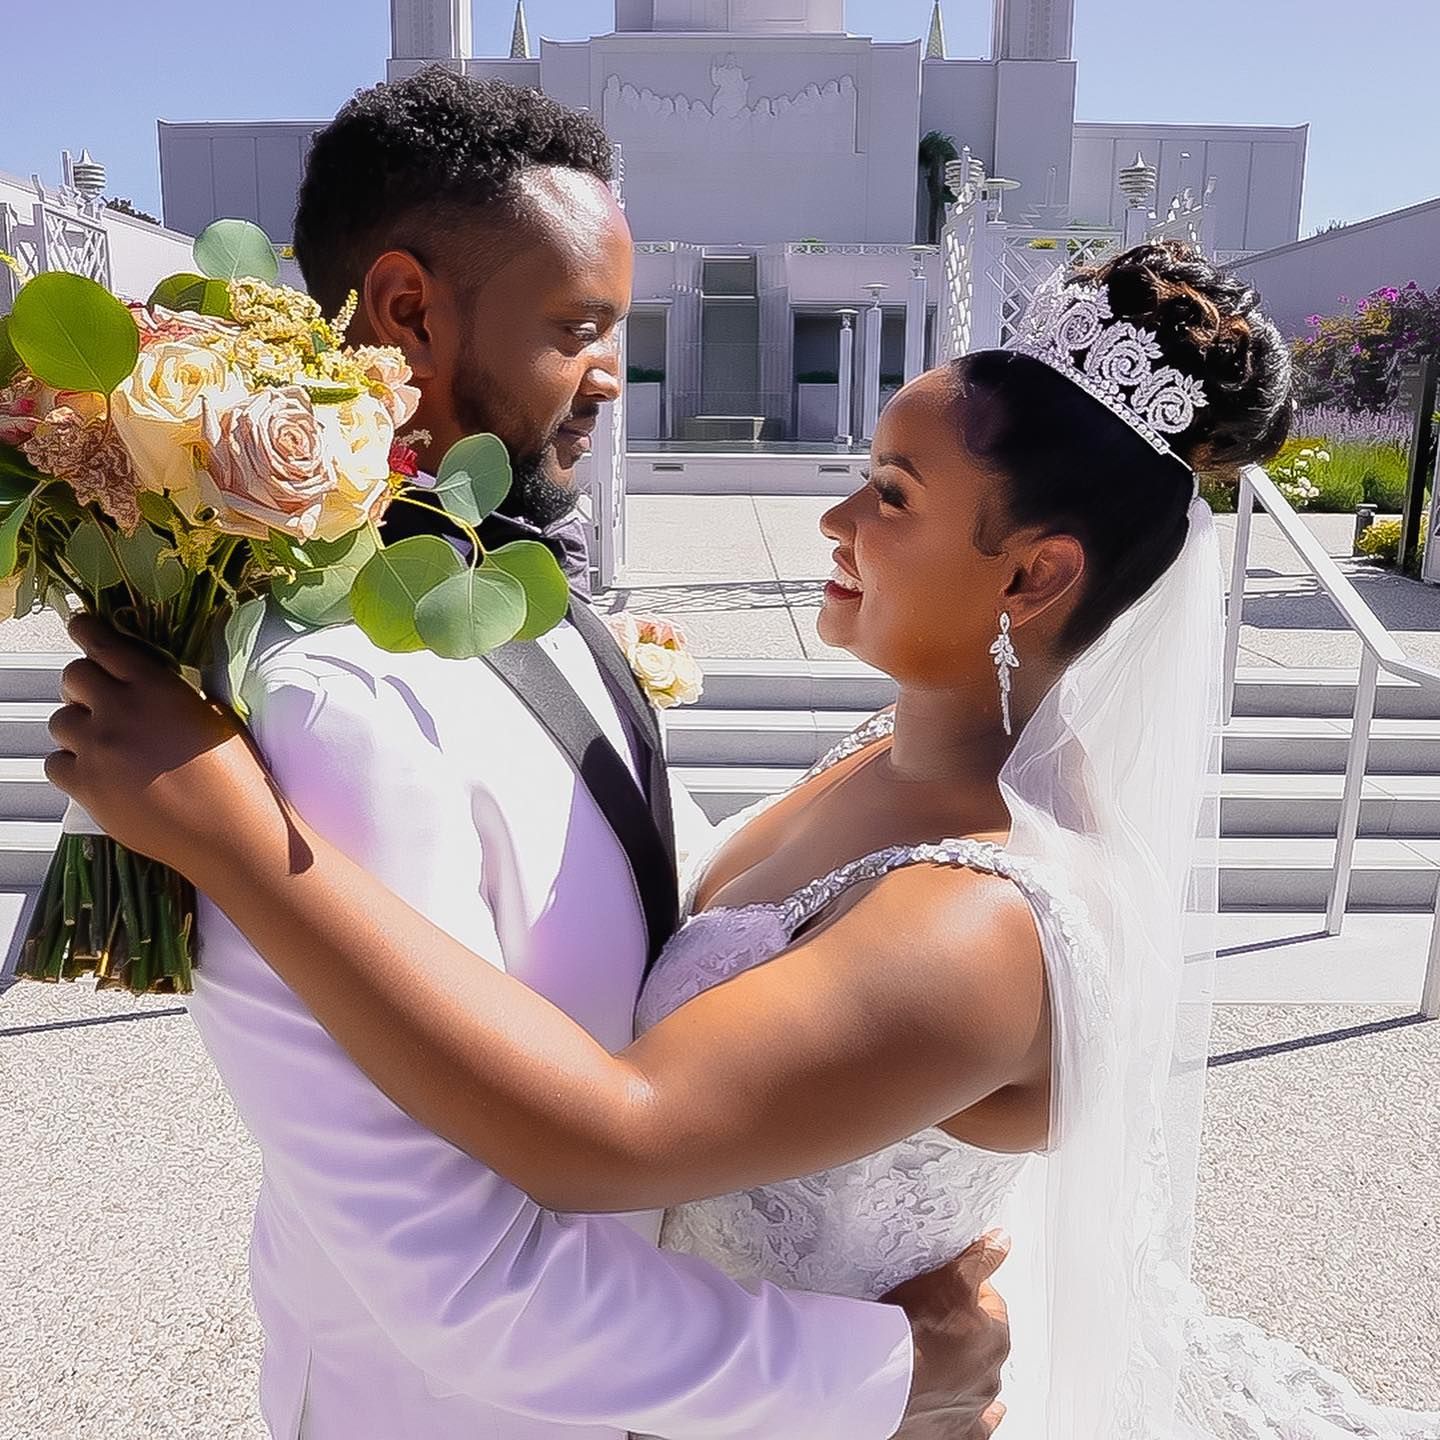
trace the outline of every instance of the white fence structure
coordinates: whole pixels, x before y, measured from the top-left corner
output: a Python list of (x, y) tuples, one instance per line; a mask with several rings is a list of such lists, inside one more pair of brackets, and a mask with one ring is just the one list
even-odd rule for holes
[(83, 192), (74, 185), (74, 165), (65, 154), (65, 181), (58, 187), (47, 186), (37, 175), (27, 181), (0, 172), (0, 250), (16, 263), (0, 265), (0, 314), (7, 313), (20, 285), (43, 271), (64, 271), (84, 275), (126, 297), (145, 298), (164, 276), (193, 268), (192, 238), (106, 207), (97, 194)]
[(1001, 204), (1009, 183), (988, 178), (967, 150), (947, 167), (947, 182), (958, 199), (949, 209), (941, 238), (942, 272), (936, 360), (952, 359), (971, 350), (996, 347), (1006, 342), (1037, 289), (1059, 267), (1092, 266), (1145, 239), (1179, 238), (1213, 254), (1212, 184), (1199, 198), (1187, 189), (1174, 197), (1164, 215), (1145, 209), (1154, 174), (1141, 164), (1126, 171), (1137, 183), (1123, 229), (1072, 226), (1061, 228), (1003, 219)]

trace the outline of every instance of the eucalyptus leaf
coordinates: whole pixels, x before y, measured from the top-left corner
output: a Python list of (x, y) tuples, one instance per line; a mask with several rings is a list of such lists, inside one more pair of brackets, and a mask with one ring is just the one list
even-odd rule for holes
[(160, 282), (152, 292), (147, 303), (151, 306), (160, 306), (173, 311), (194, 313), (222, 318), (231, 318), (232, 314), (228, 286), (225, 281), (190, 272), (183, 272), (168, 277)]
[(231, 707), (242, 720), (248, 718), (249, 709), (242, 695), (243, 683), (252, 660), (266, 611), (266, 601), (262, 598), (255, 598), (240, 605), (230, 616), (225, 627), (226, 671)]
[(167, 532), (171, 532), (175, 519), (175, 514), (172, 504), (162, 495), (154, 491), (141, 490), (138, 495), (138, 505), (143, 517)]
[(512, 473), (504, 443), (491, 433), (465, 437), (448, 449), (440, 464), (433, 493), (447, 512), (472, 526), (478, 526), (504, 499), (511, 489)]
[(0, 577), (8, 577), (14, 574), (19, 564), (19, 535), (33, 503), (31, 498), (27, 497), (14, 506), (0, 526)]
[(552, 551), (541, 542), (525, 540), (511, 543), (488, 553), (484, 568), (495, 567), (508, 573), (523, 585), (527, 602), (527, 611), (524, 623), (514, 639), (532, 640), (554, 628), (567, 614), (570, 598), (569, 583)]
[(311, 626), (320, 627), (346, 622), (352, 618), (351, 593), (357, 576), (378, 550), (378, 543), (371, 529), (363, 528), (336, 542), (311, 542), (305, 549), (313, 567), (298, 571), (295, 580), (273, 583), (271, 594), (283, 612)]
[(119, 533), (114, 538), (124, 572), (136, 593), (157, 604), (162, 604), (176, 597), (185, 588), (186, 572), (175, 553), (165, 554), (171, 547), (147, 524), (142, 523), (130, 537)]
[(396, 653), (425, 649), (427, 644), (416, 627), (417, 604), (429, 591), (467, 569), (454, 547), (438, 536), (413, 536), (376, 551), (356, 575), (349, 602), (354, 619), (364, 632), (379, 648)]
[(65, 554), (68, 565), (89, 591), (88, 599), (99, 595), (103, 590), (122, 583), (124, 578), (104, 534), (95, 520), (85, 520), (72, 534), (66, 546)]
[(22, 367), (22, 362), (9, 337), (9, 323), (8, 316), (0, 316), (0, 386), (7, 385)]
[(15, 618), (25, 618), (35, 610), (40, 597), (41, 573), (33, 557), (26, 567), (16, 598), (15, 611)]
[(20, 451), (11, 447), (0, 445), (0, 504), (11, 503), (29, 494), (46, 478), (31, 466)]
[(513, 639), (526, 620), (527, 607), (525, 587), (517, 578), (496, 566), (468, 568), (433, 588), (420, 599), (415, 610), (415, 625), (426, 647), (443, 657), (453, 659), (473, 658), (486, 654)]
[(86, 277), (59, 271), (39, 273), (19, 290), (9, 318), (9, 340), (30, 372), (43, 383), (59, 389), (109, 394), (132, 373), (139, 353), (139, 330), (129, 309), (104, 288)]
[(279, 267), (273, 246), (264, 231), (249, 221), (234, 219), (221, 219), (213, 222), (196, 239), (193, 249), (197, 269), (205, 276), (224, 281), (240, 278), (253, 278), (272, 284), (278, 276)]

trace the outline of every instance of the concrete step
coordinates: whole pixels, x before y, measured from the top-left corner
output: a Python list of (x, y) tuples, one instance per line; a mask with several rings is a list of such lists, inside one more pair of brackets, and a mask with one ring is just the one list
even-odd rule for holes
[[(718, 709), (814, 709), (875, 710), (894, 701), (895, 685), (888, 677), (857, 661), (704, 659), (705, 691), (699, 707)], [(1236, 684), (1235, 715), (1348, 719), (1354, 708), (1355, 672), (1332, 669), (1296, 669), (1242, 668)], [(1440, 692), (1384, 675), (1377, 690), (1376, 716), (1389, 719), (1440, 720)]]
[[(1219, 890), (1222, 910), (1323, 912), (1328, 898), (1335, 843), (1325, 838), (1265, 837), (1257, 838), (1223, 838), (1219, 843), (1220, 867)], [(1432, 840), (1404, 841), (1391, 838), (1368, 838), (1357, 841), (1349, 902), (1351, 910), (1429, 911), (1434, 906), (1440, 862), (1440, 842)]]
[(39, 758), (0, 757), (0, 819), (57, 820), (63, 815), (66, 801), (64, 795), (49, 783), (44, 774), (44, 761)]
[(0, 702), (0, 758), (35, 757), (45, 755), (55, 748), (48, 732), (48, 720), (57, 707), (57, 699), (20, 701), (8, 700)]
[(0, 701), (58, 701), (61, 671), (79, 652), (23, 652), (0, 652)]
[[(1278, 667), (1241, 668), (1237, 676), (1235, 714), (1249, 716), (1269, 716), (1349, 718), (1353, 712), (1356, 675), (1353, 670), (1321, 669), (1289, 669)], [(1382, 674), (1377, 688), (1376, 715), (1381, 718), (1402, 719), (1440, 719), (1440, 692), (1404, 679)]]
[(0, 890), (22, 890), (37, 887), (43, 882), (52, 856), (60, 837), (59, 821), (17, 820), (0, 820)]
[[(808, 766), (865, 718), (869, 711), (691, 708), (670, 711), (666, 718), (670, 759), (677, 765)], [(1325, 717), (1237, 716), (1225, 733), (1223, 752), (1227, 774), (1275, 774), (1342, 775), (1348, 754), (1349, 722)], [(1372, 776), (1420, 776), (1440, 774), (1440, 720), (1390, 719), (1373, 722), (1367, 769)]]
[(696, 707), (669, 711), (665, 718), (667, 752), (672, 763), (682, 765), (753, 765), (807, 768), (874, 712), (864, 711), (766, 710), (721, 710)]
[[(1339, 773), (1345, 769), (1351, 726), (1347, 720), (1311, 717), (1237, 716), (1226, 729), (1223, 745), (1224, 769), (1231, 773)], [(1366, 771), (1372, 775), (1440, 774), (1440, 722), (1423, 719), (1379, 719), (1372, 724)]]
[(749, 710), (835, 710), (873, 712), (894, 701), (896, 686), (889, 677), (860, 662), (843, 660), (810, 662), (790, 659), (743, 659), (705, 658), (700, 661), (704, 672), (704, 693), (696, 709)]
[[(1344, 774), (1237, 774), (1224, 775), (1221, 814), (1221, 834), (1233, 837), (1267, 837), (1274, 836), (1333, 837), (1337, 832)], [(1440, 775), (1368, 775), (1362, 793), (1359, 834), (1369, 837), (1440, 837)]]

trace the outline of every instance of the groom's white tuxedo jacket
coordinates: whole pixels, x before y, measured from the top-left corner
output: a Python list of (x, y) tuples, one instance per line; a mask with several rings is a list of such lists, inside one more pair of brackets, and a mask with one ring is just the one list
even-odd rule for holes
[[(201, 902), (202, 960), (190, 1011), (265, 1161), (251, 1255), (253, 1294), (267, 1337), (262, 1380), (263, 1413), (276, 1440), (518, 1440), (623, 1434), (884, 1440), (898, 1424), (909, 1391), (911, 1348), (905, 1317), (894, 1307), (738, 1285), (702, 1263), (656, 1250), (657, 1216), (575, 1218), (555, 1215), (399, 1111), (359, 1071), (216, 908)], [(295, 636), (272, 620), (244, 689), (256, 738), (283, 789), (311, 824), (434, 922), (553, 1001), (612, 1049), (626, 1045), (647, 956), (646, 921), (630, 859), (580, 772), (537, 713), (490, 663), (377, 651), (354, 626)], [(634, 775), (641, 746), (627, 728), (583, 635), (569, 622), (540, 643)], [(363, 918), (356, 918), (355, 945), (366, 945)]]

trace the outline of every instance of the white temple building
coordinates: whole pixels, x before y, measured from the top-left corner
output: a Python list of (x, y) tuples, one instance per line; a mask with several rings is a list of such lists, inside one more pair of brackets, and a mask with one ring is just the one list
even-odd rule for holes
[[(1122, 233), (1129, 204), (1119, 174), (1139, 158), (1154, 170), (1153, 195), (1204, 195), (1210, 248), (1229, 259), (1293, 243), (1298, 237), (1308, 128), (1083, 123), (1075, 119), (1076, 67), (1072, 45), (1075, 0), (995, 0), (990, 58), (949, 58), (937, 3), (927, 38), (892, 44), (846, 33), (843, 0), (617, 0), (594, 9), (613, 29), (584, 40), (531, 42), (521, 0), (517, 5), (509, 56), (472, 56), (470, 0), (392, 0), (390, 79), (435, 63), (532, 87), (600, 117), (622, 156), (623, 197), (639, 249), (634, 312), (628, 331), (630, 439), (823, 440), (866, 435), (876, 400), (935, 355), (935, 308), (942, 289), (937, 190), (945, 155), (969, 152), (1012, 228), (1034, 227), (1037, 244), (1083, 250), (1085, 235)], [(190, 234), (222, 215), (253, 218), (279, 243), (288, 242), (296, 189), (315, 122), (159, 123), (165, 223)], [(853, 419), (835, 401), (843, 376), (857, 396)], [(924, 143), (941, 148), (934, 166), (921, 163)]]

